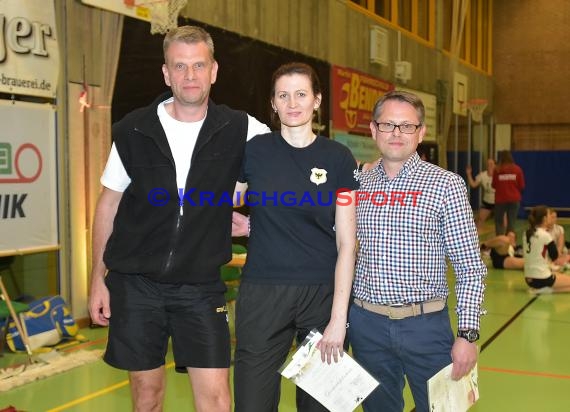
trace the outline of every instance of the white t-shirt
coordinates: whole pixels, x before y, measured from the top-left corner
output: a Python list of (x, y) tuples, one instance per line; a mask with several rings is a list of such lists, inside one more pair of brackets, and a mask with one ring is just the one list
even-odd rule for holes
[(482, 171), (476, 176), (475, 181), (480, 184), (483, 192), (483, 201), (490, 204), (495, 204), (495, 190), (492, 186), (492, 176), (488, 175), (487, 171)]
[[(166, 112), (164, 105), (173, 101), (173, 97), (158, 105), (157, 112), (159, 118), (166, 135), (174, 160), (176, 168), (176, 176), (177, 184), (179, 189), (184, 189), (188, 173), (190, 168), (193, 152), (199, 132), (205, 119), (195, 122), (182, 122), (175, 119)], [(122, 192), (127, 188), (131, 181), (123, 165), (114, 143), (113, 143), (105, 169), (100, 180), (102, 185), (114, 191)], [(248, 115), (248, 120), (247, 141), (259, 134), (264, 134), (271, 131), (265, 124), (260, 122), (252, 116)]]
[(524, 232), (523, 237), (524, 263), (524, 273), (525, 277), (540, 279), (544, 279), (551, 276), (551, 271), (550, 267), (551, 261), (549, 257), (547, 245), (553, 241), (552, 236), (543, 228), (539, 227), (531, 237), (530, 242), (530, 252), (526, 237), (526, 231)]
[[(556, 244), (561, 235), (563, 240), (565, 238), (564, 233), (564, 227), (560, 225), (556, 224), (554, 224), (552, 228), (547, 231), (551, 234)], [(566, 247), (564, 244), (562, 248), (562, 253), (564, 254), (568, 252)], [(558, 249), (558, 245), (557, 243), (557, 247)]]

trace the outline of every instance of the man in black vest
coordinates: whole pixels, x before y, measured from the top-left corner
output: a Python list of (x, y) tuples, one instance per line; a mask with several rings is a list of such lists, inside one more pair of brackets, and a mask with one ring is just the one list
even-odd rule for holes
[(245, 113), (215, 103), (208, 98), (211, 86), (216, 80), (218, 65), (215, 58), (212, 37), (200, 27), (184, 26), (170, 31), (164, 39), (165, 64), (161, 67), (165, 81), (172, 91), (159, 97), (149, 106), (135, 110), (113, 125), (113, 145), (101, 182), (104, 187), (96, 207), (93, 231), (93, 266), (89, 310), (94, 323), (109, 327), (109, 338), (104, 360), (112, 366), (129, 371), (134, 410), (162, 410), (165, 388), (165, 357), (170, 336), (177, 371), (189, 373), (197, 411), (231, 411), (229, 382), (230, 344), (224, 295), (225, 287), (220, 279), (219, 267), (231, 259), (231, 235), (232, 195), (241, 165), (246, 139), (270, 131), (266, 126)]

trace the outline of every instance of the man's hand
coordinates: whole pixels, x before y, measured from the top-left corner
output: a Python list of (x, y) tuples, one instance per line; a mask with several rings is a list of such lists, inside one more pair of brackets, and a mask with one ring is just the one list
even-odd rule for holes
[(321, 352), (321, 360), (330, 364), (334, 359), (334, 362), (338, 362), (340, 357), (344, 355), (344, 350), (343, 346), (346, 333), (346, 322), (338, 322), (330, 321), (323, 334), (323, 338), (317, 343), (317, 346)]
[(241, 214), (238, 212), (233, 212), (232, 217), (232, 237), (249, 236), (249, 217)]
[(477, 361), (477, 345), (466, 340), (466, 339), (457, 337), (452, 348), (451, 354), (453, 362), (452, 372), (451, 376), (453, 380), (458, 380), (470, 372), (470, 371), (475, 365)]
[(89, 310), (92, 321), (95, 324), (103, 326), (108, 326), (111, 315), (110, 306), (110, 297), (108, 289), (104, 282), (103, 277), (95, 277), (92, 282), (89, 303)]

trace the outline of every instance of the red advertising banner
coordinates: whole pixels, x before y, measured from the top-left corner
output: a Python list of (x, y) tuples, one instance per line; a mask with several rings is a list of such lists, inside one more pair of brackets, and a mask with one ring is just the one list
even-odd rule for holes
[(332, 76), (331, 82), (332, 86), (332, 115), (333, 129), (346, 131), (359, 134), (370, 135), (370, 130), (369, 126), (371, 119), (371, 111), (376, 101), (387, 92), (394, 89), (394, 85), (386, 81), (352, 69), (336, 66), (331, 66)]

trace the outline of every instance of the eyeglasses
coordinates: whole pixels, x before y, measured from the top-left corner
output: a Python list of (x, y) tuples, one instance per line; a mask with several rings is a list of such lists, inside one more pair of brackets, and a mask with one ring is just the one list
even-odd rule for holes
[(393, 132), (397, 127), (401, 133), (407, 134), (411, 134), (415, 133), (418, 128), (422, 126), (422, 124), (417, 124), (406, 123), (398, 125), (396, 124), (382, 122), (378, 122), (374, 121), (377, 127), (380, 132)]

